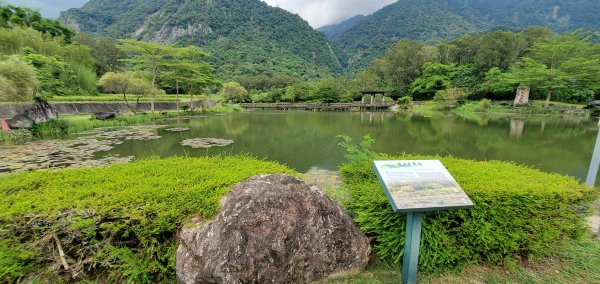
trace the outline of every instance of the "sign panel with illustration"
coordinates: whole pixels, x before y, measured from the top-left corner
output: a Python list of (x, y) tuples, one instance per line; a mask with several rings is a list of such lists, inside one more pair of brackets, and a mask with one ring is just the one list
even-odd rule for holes
[(397, 212), (417, 212), (432, 211), (454, 209), (464, 209), (472, 207), (473, 203), (439, 160), (397, 160), (395, 161), (374, 161), (373, 167), (384, 189), (393, 208)]

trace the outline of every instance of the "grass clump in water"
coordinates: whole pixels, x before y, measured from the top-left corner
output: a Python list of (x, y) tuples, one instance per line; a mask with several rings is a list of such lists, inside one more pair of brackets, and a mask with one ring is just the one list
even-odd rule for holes
[[(177, 246), (174, 234), (192, 216), (210, 220), (219, 210), (219, 200), (236, 184), (254, 175), (266, 173), (294, 173), (290, 169), (279, 164), (257, 160), (246, 156), (225, 157), (148, 159), (128, 164), (94, 168), (37, 171), (26, 173), (14, 173), (0, 176), (0, 249), (0, 282), (26, 282), (38, 280), (45, 282), (66, 282), (82, 280), (101, 280), (105, 282), (129, 282), (133, 283), (174, 282), (174, 257)], [(64, 251), (69, 269), (64, 268), (58, 252), (59, 244)]]

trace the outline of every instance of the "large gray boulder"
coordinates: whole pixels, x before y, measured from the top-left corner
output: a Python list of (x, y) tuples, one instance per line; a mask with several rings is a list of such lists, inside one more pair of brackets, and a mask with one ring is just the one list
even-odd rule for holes
[(20, 114), (19, 114), (6, 121), (11, 129), (28, 129), (33, 127), (34, 123), (34, 121), (26, 115)]
[(36, 123), (40, 123), (49, 121), (58, 118), (58, 113), (56, 109), (47, 102), (43, 101), (34, 101), (31, 107), (27, 111), (27, 116), (32, 119)]
[(325, 278), (332, 275), (353, 273), (362, 269), (367, 265), (370, 248), (368, 239), (355, 225), (342, 208), (328, 197), (318, 188), (307, 184), (298, 178), (287, 175), (262, 175), (250, 179), (240, 184), (221, 200), (222, 209), (214, 221), (208, 223), (196, 222), (190, 226), (185, 226), (180, 233), (180, 244), (176, 256), (176, 274), (179, 283), (305, 283)]

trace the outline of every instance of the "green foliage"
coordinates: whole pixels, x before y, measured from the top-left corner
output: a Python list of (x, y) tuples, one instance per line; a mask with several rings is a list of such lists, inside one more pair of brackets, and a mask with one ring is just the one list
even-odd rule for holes
[[(111, 92), (117, 94), (121, 94), (128, 108), (135, 114), (138, 112), (139, 103), (142, 96), (146, 96), (152, 92), (152, 85), (146, 78), (139, 76), (139, 74), (125, 72), (123, 73), (107, 72), (102, 76), (98, 82), (98, 85), (106, 92)], [(132, 106), (129, 102), (127, 94), (133, 94), (135, 97), (135, 104)]]
[[(82, 45), (65, 42), (62, 37), (51, 37), (33, 29), (22, 26), (9, 26), (9, 28), (0, 28), (0, 57), (0, 61), (4, 61), (8, 58), (1, 55), (8, 55), (12, 57), (18, 56), (35, 67), (36, 77), (39, 84), (30, 83), (27, 88), (35, 88), (37, 96), (48, 98), (54, 96), (87, 95), (92, 95), (98, 93), (95, 84), (96, 79), (94, 65), (95, 60), (90, 54), (90, 49)], [(31, 98), (32, 94), (28, 94), (27, 100)]]
[(74, 41), (91, 48), (91, 54), (94, 58), (96, 63), (96, 69), (99, 76), (111, 71), (115, 72), (120, 70), (125, 66), (121, 60), (125, 58), (125, 54), (120, 50), (117, 47), (114, 40), (108, 38), (91, 36), (83, 33), (79, 33), (74, 36)]
[(8, 132), (0, 131), (0, 144), (9, 144), (15, 142), (26, 141), (31, 139), (32, 138), (32, 134), (29, 130), (21, 129), (15, 129), (17, 130), (12, 130)]
[[(0, 194), (4, 195), (0, 203), (0, 282), (12, 282), (25, 278), (46, 282), (62, 282), (105, 279), (109, 282), (149, 283), (170, 282), (174, 279), (174, 256), (177, 246), (175, 235), (186, 221), (196, 216), (209, 221), (219, 210), (219, 200), (236, 184), (254, 175), (266, 173), (293, 173), (290, 169), (277, 164), (258, 160), (245, 156), (231, 157), (179, 158), (141, 160), (128, 164), (104, 167), (61, 170), (48, 170), (4, 175), (0, 177)], [(71, 271), (63, 270), (60, 266), (54, 236), (58, 238), (72, 267)]]
[(384, 82), (386, 86), (381, 86), (389, 93), (396, 97), (407, 95), (410, 90), (410, 85), (422, 74), (424, 65), (429, 62), (433, 62), (438, 56), (437, 50), (433, 47), (429, 47), (417, 42), (409, 40), (401, 40), (388, 50), (383, 59), (375, 61), (369, 69), (372, 74), (378, 78), (374, 81)]
[(53, 137), (60, 137), (72, 133), (72, 130), (70, 129), (70, 125), (66, 120), (60, 119), (55, 119), (43, 123), (35, 124), (31, 130), (31, 134), (36, 137), (44, 138)]
[(600, 89), (600, 79), (597, 74), (600, 74), (600, 54), (596, 52), (593, 45), (586, 39), (581, 37), (580, 33), (575, 32), (570, 34), (562, 35), (557, 34), (547, 38), (534, 44), (530, 50), (531, 55), (522, 59), (521, 63), (512, 69), (510, 73), (506, 75), (506, 81), (546, 92), (547, 92), (547, 107), (554, 91), (564, 91), (570, 89), (580, 90), (591, 89)]
[(424, 69), (423, 74), (414, 81), (411, 86), (411, 92), (412, 96), (421, 99), (431, 99), (438, 91), (445, 90), (452, 87), (452, 78), (456, 67), (453, 65), (446, 65), (438, 63), (426, 63), (423, 68)]
[(65, 82), (72, 79), (74, 75), (71, 70), (67, 68), (67, 64), (61, 61), (57, 57), (51, 56), (47, 56), (40, 54), (31, 53), (23, 56), (23, 60), (30, 63), (36, 70), (37, 80), (39, 81), (39, 85), (36, 91), (36, 95), (45, 98), (50, 98), (53, 96), (66, 96), (73, 95), (73, 89), (67, 87)]
[(269, 76), (281, 74), (304, 79), (317, 78), (342, 71), (342, 67), (325, 36), (312, 28), (301, 18), (282, 9), (276, 8), (258, 0), (190, 1), (177, 2), (161, 0), (141, 3), (136, 0), (95, 0), (89, 2), (80, 9), (72, 9), (62, 14), (60, 21), (78, 26), (81, 31), (117, 38), (124, 38), (135, 34), (135, 38), (155, 42), (174, 43), (179, 46), (196, 45), (215, 54), (209, 59), (216, 68), (215, 73), (223, 80), (240, 82), (241, 77), (262, 75)]
[(48, 34), (53, 37), (61, 37), (66, 43), (70, 43), (75, 31), (68, 28), (61, 26), (58, 21), (49, 19), (42, 18), (42, 17), (39, 11), (30, 8), (22, 7), (17, 7), (10, 5), (3, 5), (0, 1), (0, 27), (3, 28), (19, 26), (22, 27), (30, 27), (44, 34)]
[(402, 109), (411, 109), (413, 104), (413, 98), (409, 96), (405, 96), (405, 97), (398, 98), (397, 102), (398, 106)]
[(34, 90), (38, 85), (34, 68), (19, 58), (14, 56), (4, 61), (0, 61), (0, 100), (7, 101), (29, 101), (33, 98)]
[(564, 91), (559, 91), (554, 94), (554, 100), (562, 102), (577, 104), (578, 103), (582, 103), (586, 104), (593, 100), (594, 100), (595, 95), (594, 91), (588, 90), (568, 90)]
[(514, 86), (504, 80), (504, 73), (502, 73), (501, 69), (497, 67), (492, 67), (485, 75), (485, 81), (481, 85), (479, 91), (485, 96), (501, 99), (510, 99), (514, 98), (515, 90)]
[[(348, 71), (354, 72), (368, 66), (376, 58), (383, 56), (386, 50), (392, 46), (394, 42), (400, 39), (409, 39), (427, 43), (433, 43), (445, 40), (452, 40), (464, 35), (471, 35), (479, 32), (502, 29), (517, 30), (533, 26), (544, 26), (558, 32), (565, 32), (583, 28), (593, 31), (598, 30), (600, 26), (595, 15), (600, 12), (600, 3), (593, 0), (579, 0), (575, 1), (563, 0), (548, 1), (528, 0), (502, 0), (427, 1), (415, 0), (401, 0), (383, 8), (365, 18), (359, 23), (336, 38), (334, 42), (340, 51), (343, 62), (349, 62)], [(519, 54), (539, 36), (543, 37), (548, 30), (537, 27), (530, 30), (524, 37), (516, 38), (504, 31), (495, 31), (487, 37), (479, 37), (473, 41), (471, 52), (465, 54), (480, 72), (485, 72), (491, 67), (506, 68), (519, 57), (511, 57), (510, 54)], [(468, 62), (463, 61), (455, 62), (460, 65)], [(452, 48), (444, 50), (452, 52)]]
[(486, 111), (490, 108), (492, 104), (491, 100), (487, 99), (483, 99), (478, 103), (477, 108), (477, 110), (481, 112), (485, 112)]
[[(440, 159), (476, 205), (468, 210), (443, 211), (426, 213), (424, 217), (420, 262), (421, 270), (438, 272), (455, 269), (471, 263), (488, 264), (501, 264), (525, 258), (531, 255), (549, 254), (557, 250), (564, 242), (587, 234), (585, 218), (589, 213), (589, 206), (598, 196), (595, 190), (580, 184), (572, 178), (556, 174), (544, 173), (534, 169), (505, 162), (494, 161), (480, 162), (449, 157), (438, 157), (411, 155), (392, 156), (374, 153), (367, 148), (352, 145), (346, 138), (342, 145), (347, 151), (348, 162), (340, 168), (349, 197), (344, 205), (348, 209), (363, 232), (375, 238), (374, 249), (381, 260), (399, 263), (403, 255), (405, 215), (394, 212), (371, 167), (372, 159)], [(369, 145), (373, 143), (372, 139), (366, 139)]]
[(248, 93), (248, 91), (238, 83), (236, 82), (234, 82), (224, 83), (222, 89), (219, 94), (222, 98), (224, 98), (227, 102), (231, 101), (238, 102), (243, 102), (247, 99)]
[(433, 99), (436, 103), (440, 104), (444, 109), (451, 109), (459, 106), (464, 104), (468, 95), (463, 89), (457, 88), (451, 88), (446, 90), (441, 90), (437, 92)]

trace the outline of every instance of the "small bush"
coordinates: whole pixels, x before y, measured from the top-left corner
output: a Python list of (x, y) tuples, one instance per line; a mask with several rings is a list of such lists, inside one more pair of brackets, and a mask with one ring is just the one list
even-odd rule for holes
[(66, 135), (70, 133), (70, 127), (69, 123), (65, 120), (61, 119), (55, 119), (43, 123), (35, 124), (31, 131), (32, 135), (38, 137), (56, 137)]
[(477, 111), (484, 112), (488, 110), (491, 106), (491, 100), (487, 99), (483, 99), (478, 103), (477, 107)]
[(464, 90), (460, 88), (450, 88), (452, 89), (442, 90), (437, 92), (433, 100), (444, 108), (449, 109), (455, 108), (462, 105), (466, 102), (466, 98), (468, 97), (468, 93)]
[[(236, 184), (254, 175), (265, 173), (293, 173), (288, 168), (274, 163), (261, 161), (245, 156), (227, 157), (150, 159), (127, 164), (104, 167), (61, 170), (43, 170), (27, 173), (6, 174), (0, 177), (0, 283), (40, 280), (45, 283), (59, 283), (103, 279), (108, 283), (155, 283), (174, 282), (174, 257), (177, 247), (175, 235), (187, 219), (195, 216), (210, 220), (219, 210), (219, 200)], [(61, 267), (61, 262), (56, 248), (60, 242), (71, 269), (67, 271)]]
[(381, 259), (398, 263), (402, 261), (405, 229), (405, 215), (393, 211), (371, 167), (372, 159), (440, 159), (475, 204), (472, 209), (444, 211), (426, 213), (424, 217), (421, 254), (419, 262), (423, 271), (438, 272), (448, 270), (471, 263), (486, 263), (501, 264), (536, 254), (547, 254), (556, 249), (563, 241), (586, 234), (587, 228), (584, 220), (590, 204), (595, 198), (595, 191), (566, 176), (546, 173), (527, 167), (499, 161), (479, 162), (451, 157), (439, 157), (411, 155), (391, 156), (370, 152), (369, 147), (374, 142), (370, 139), (360, 146), (353, 145), (348, 137), (341, 145), (347, 149), (348, 162), (340, 168), (348, 198), (344, 204), (365, 234), (375, 238), (374, 248)]
[(413, 98), (409, 96), (404, 96), (406, 97), (402, 97), (398, 98), (397, 102), (399, 107), (402, 109), (408, 109), (412, 108), (413, 100)]

